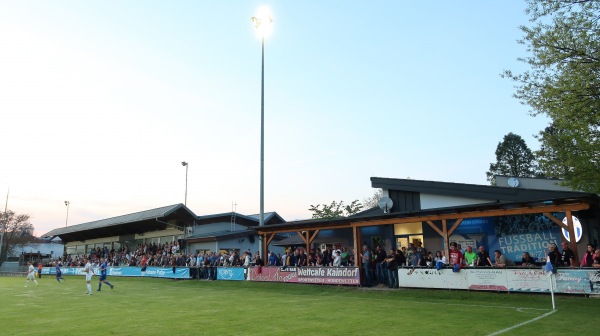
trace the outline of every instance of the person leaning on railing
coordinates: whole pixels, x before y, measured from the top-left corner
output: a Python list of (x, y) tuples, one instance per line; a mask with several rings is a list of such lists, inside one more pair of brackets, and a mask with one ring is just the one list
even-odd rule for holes
[(592, 267), (594, 263), (595, 250), (595, 246), (591, 244), (587, 244), (587, 249), (582, 258), (580, 265), (580, 267)]
[(521, 265), (522, 266), (524, 267), (535, 266), (535, 263), (529, 252), (524, 252), (522, 256)]
[(277, 257), (273, 251), (270, 251), (270, 253), (268, 259), (268, 266), (279, 266), (280, 263)]
[(492, 266), (492, 264), (489, 253), (485, 250), (484, 246), (479, 246), (479, 251), (477, 255), (477, 266)]
[(340, 252), (336, 250), (336, 251), (332, 252), (334, 253), (334, 257), (333, 264), (332, 262), (333, 267), (341, 267), (341, 257)]
[(596, 249), (595, 252), (594, 260), (592, 266), (595, 267), (600, 268), (600, 249)]
[[(434, 260), (436, 267), (440, 267), (440, 268), (446, 265), (447, 263), (445, 256), (443, 255), (441, 251), (436, 251), (436, 255), (434, 258)], [(441, 263), (441, 265), (440, 265), (437, 263)]]
[(464, 262), (466, 266), (476, 266), (477, 258), (478, 257), (477, 253), (473, 251), (472, 246), (468, 245), (470, 246), (467, 246), (467, 249), (464, 254)]
[(503, 255), (502, 254), (500, 250), (496, 250), (494, 251), (495, 255), (496, 265), (498, 267), (505, 268), (508, 266), (514, 266), (514, 262), (511, 261), (513, 260), (508, 259)]

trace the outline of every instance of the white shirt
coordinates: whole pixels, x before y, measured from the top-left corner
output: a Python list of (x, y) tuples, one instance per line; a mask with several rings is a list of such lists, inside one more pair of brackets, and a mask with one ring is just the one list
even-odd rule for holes
[(335, 258), (334, 256), (333, 266), (336, 267), (340, 267), (341, 265), (341, 256), (338, 254), (336, 254)]
[(440, 257), (442, 258), (437, 257), (436, 256), (434, 260), (437, 262), (437, 261), (441, 261), (442, 263), (447, 264), (445, 256)]
[(28, 270), (28, 274), (31, 275), (35, 275), (35, 269), (33, 265), (29, 265)]
[(92, 266), (90, 262), (88, 261), (85, 266), (83, 272), (84, 273), (88, 275), (93, 275), (94, 273), (93, 267)]

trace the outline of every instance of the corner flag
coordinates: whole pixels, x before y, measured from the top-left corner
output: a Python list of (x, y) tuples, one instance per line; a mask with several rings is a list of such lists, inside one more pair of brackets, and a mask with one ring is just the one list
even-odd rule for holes
[(548, 255), (547, 258), (546, 264), (544, 268), (544, 272), (549, 276), (554, 273), (555, 273), (555, 271), (554, 267), (550, 261), (550, 257)]

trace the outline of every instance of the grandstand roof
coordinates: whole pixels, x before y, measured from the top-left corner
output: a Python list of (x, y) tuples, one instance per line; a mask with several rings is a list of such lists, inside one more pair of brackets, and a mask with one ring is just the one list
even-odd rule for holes
[(165, 229), (166, 227), (171, 226), (183, 229), (184, 226), (193, 224), (196, 216), (191, 210), (181, 203), (162, 207), (95, 221), (55, 229), (41, 236), (44, 237), (54, 237), (59, 236), (64, 242), (90, 239), (109, 236), (127, 235), (155, 230)]

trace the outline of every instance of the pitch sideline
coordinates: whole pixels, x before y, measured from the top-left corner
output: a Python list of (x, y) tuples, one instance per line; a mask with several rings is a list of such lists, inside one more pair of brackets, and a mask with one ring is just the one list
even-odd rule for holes
[(510, 331), (527, 324), (538, 320), (546, 317), (556, 312), (558, 310), (553, 310), (549, 312), (537, 317), (532, 319), (512, 326), (498, 331), (490, 334), (487, 336), (493, 336), (497, 335)]

